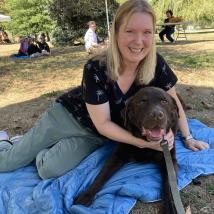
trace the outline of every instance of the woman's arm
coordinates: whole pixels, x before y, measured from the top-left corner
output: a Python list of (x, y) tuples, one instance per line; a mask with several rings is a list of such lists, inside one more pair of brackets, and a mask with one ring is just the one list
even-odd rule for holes
[[(86, 104), (87, 109), (92, 120), (98, 132), (109, 139), (119, 142), (124, 143), (130, 144), (136, 146), (140, 148), (149, 148), (157, 150), (162, 151), (162, 149), (159, 142), (148, 142), (140, 138), (138, 138), (134, 136), (129, 132), (121, 127), (115, 123), (111, 121), (110, 110), (109, 104), (107, 101), (106, 103), (97, 105)], [(170, 149), (173, 148), (173, 143), (174, 139), (172, 135), (172, 131), (165, 137), (170, 141), (169, 146)]]
[[(167, 91), (176, 101), (179, 111), (179, 123), (178, 125), (180, 130), (183, 137), (186, 138), (191, 135), (187, 121), (187, 119), (183, 108), (180, 101), (177, 96), (176, 92), (175, 87), (172, 87), (171, 89)], [(201, 141), (195, 140), (196, 139), (189, 137), (192, 138), (188, 140), (184, 140), (184, 143), (186, 147), (194, 151), (196, 151), (209, 148), (209, 144), (206, 143)]]

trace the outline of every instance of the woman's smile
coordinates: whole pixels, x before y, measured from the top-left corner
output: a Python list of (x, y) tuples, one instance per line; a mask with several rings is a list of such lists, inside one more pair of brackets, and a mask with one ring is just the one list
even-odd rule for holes
[(133, 63), (137, 65), (140, 61), (146, 57), (150, 50), (152, 46), (153, 36), (154, 36), (153, 31), (153, 21), (152, 17), (148, 13), (136, 12), (131, 15), (129, 20), (127, 23), (123, 23), (119, 30), (117, 38), (118, 46), (124, 63), (128, 64), (130, 63), (134, 64)]

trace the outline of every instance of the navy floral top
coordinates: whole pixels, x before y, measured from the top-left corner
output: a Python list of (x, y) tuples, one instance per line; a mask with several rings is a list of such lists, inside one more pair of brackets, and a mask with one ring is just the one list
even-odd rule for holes
[(97, 132), (97, 131), (91, 120), (86, 107), (85, 103), (96, 105), (101, 104), (108, 102), (110, 106), (111, 120), (121, 126), (123, 125), (123, 121), (120, 115), (120, 111), (125, 107), (126, 100), (133, 95), (143, 87), (149, 86), (153, 86), (161, 88), (166, 91), (173, 87), (177, 83), (177, 78), (173, 72), (162, 57), (161, 55), (157, 54), (157, 61), (155, 74), (154, 78), (148, 85), (144, 85), (134, 82), (129, 89), (125, 94), (121, 91), (116, 81), (110, 80), (106, 73), (107, 68), (105, 63), (95, 59), (91, 59), (85, 64), (83, 73), (82, 84), (78, 87), (66, 93), (59, 97), (56, 101), (61, 103), (68, 111), (72, 113), (75, 118), (84, 126), (93, 130)]

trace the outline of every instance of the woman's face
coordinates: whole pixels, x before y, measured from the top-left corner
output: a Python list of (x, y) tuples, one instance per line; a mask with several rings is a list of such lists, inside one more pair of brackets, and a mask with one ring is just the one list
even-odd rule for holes
[(167, 18), (171, 18), (172, 16), (170, 12), (167, 12), (166, 14)]
[(123, 63), (126, 65), (131, 63), (132, 64), (136, 64), (137, 66), (139, 62), (147, 56), (153, 44), (152, 45), (154, 31), (153, 28), (153, 21), (152, 16), (147, 13), (141, 12), (136, 12), (131, 15), (126, 26), (122, 23), (121, 27), (120, 25), (119, 31), (117, 37), (117, 41), (120, 52), (123, 59)]

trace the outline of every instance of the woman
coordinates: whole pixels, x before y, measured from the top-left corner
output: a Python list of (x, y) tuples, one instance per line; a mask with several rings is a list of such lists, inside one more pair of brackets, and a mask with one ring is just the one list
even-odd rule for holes
[[(131, 144), (140, 148), (149, 148), (161, 151), (162, 149), (159, 142), (148, 142), (142, 139), (135, 137), (121, 126), (123, 122), (120, 116), (120, 112), (125, 106), (126, 100), (141, 88), (148, 85), (162, 88), (175, 98), (177, 102), (180, 114), (179, 125), (182, 135), (187, 139), (184, 142), (186, 146), (194, 151), (208, 148), (208, 144), (193, 139), (190, 134), (185, 114), (181, 105), (176, 95), (175, 86), (177, 78), (161, 56), (156, 54), (155, 41), (155, 18), (154, 13), (150, 5), (145, 0), (129, 0), (119, 7), (113, 22), (110, 43), (106, 55), (105, 53), (90, 60), (85, 64), (82, 82), (82, 86), (59, 97), (55, 103), (48, 110), (29, 132), (24, 135), (20, 142), (9, 146), (9, 148), (0, 153), (0, 171), (8, 171), (26, 165), (35, 158), (39, 174), (43, 179), (47, 178), (60, 176), (76, 166), (80, 161), (94, 150), (104, 143), (106, 138), (123, 143)], [(169, 143), (169, 148), (172, 149), (174, 138), (172, 131), (165, 136)]]
[[(159, 34), (159, 35), (161, 42), (164, 42), (164, 35), (166, 35), (166, 37), (171, 43), (175, 43), (175, 41), (172, 37), (172, 35), (175, 31), (175, 25), (165, 25)], [(173, 15), (173, 14), (172, 10), (167, 10), (166, 13), (167, 18), (164, 21), (164, 23), (169, 23), (172, 18), (174, 18)]]
[(29, 40), (28, 42), (28, 37), (22, 37), (24, 38), (20, 38), (20, 47), (17, 55), (16, 53), (15, 56), (27, 56), (28, 55), (27, 50), (28, 52), (28, 44)]

